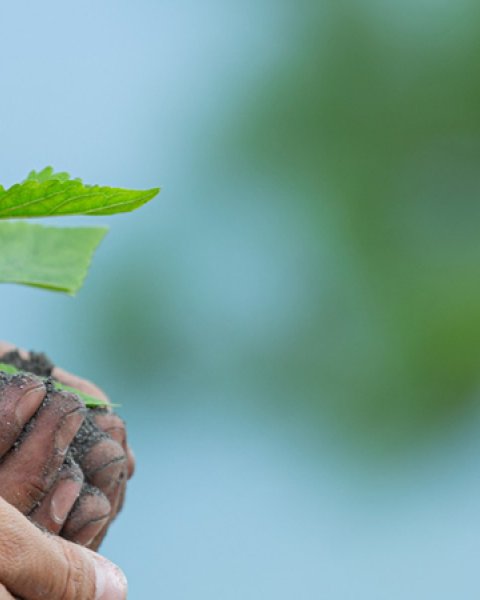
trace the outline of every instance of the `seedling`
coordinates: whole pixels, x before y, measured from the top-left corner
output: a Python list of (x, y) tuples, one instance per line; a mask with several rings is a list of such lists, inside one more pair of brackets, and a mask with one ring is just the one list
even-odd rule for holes
[[(79, 179), (71, 179), (68, 173), (55, 173), (52, 167), (47, 167), (40, 172), (32, 171), (23, 182), (5, 190), (0, 184), (0, 282), (17, 283), (75, 295), (84, 282), (94, 251), (107, 232), (107, 227), (51, 227), (10, 219), (19, 219), (79, 215), (108, 215), (132, 211), (146, 203), (159, 193), (159, 188), (140, 191), (85, 184)], [(106, 403), (55, 381), (56, 388), (75, 392), (89, 408), (102, 406)], [(20, 371), (11, 365), (0, 363), (0, 371), (12, 374)]]
[[(138, 191), (84, 184), (78, 179), (71, 179), (67, 173), (55, 173), (50, 166), (39, 172), (31, 171), (26, 180), (7, 189), (0, 186), (0, 282), (18, 283), (74, 295), (82, 286), (95, 250), (107, 231), (105, 227), (48, 227), (22, 220), (33, 218), (78, 215), (108, 215), (131, 211), (141, 206), (158, 194), (159, 189)], [(103, 430), (98, 418), (116, 418), (111, 415), (98, 414), (95, 409), (112, 405), (56, 380), (52, 364), (45, 355), (32, 353), (27, 357), (15, 350), (5, 353), (0, 360), (1, 381), (9, 385), (18, 373), (29, 372), (43, 378), (45, 385), (45, 396), (40, 407), (24, 426), (13, 447), (14, 451), (22, 448), (25, 440), (35, 428), (38, 438), (38, 427), (45, 426), (44, 411), (52, 408), (59, 411), (63, 401), (68, 401), (53, 392), (60, 390), (74, 393), (89, 410), (82, 411), (82, 423), (66, 450), (62, 441), (63, 430), (51, 431), (50, 444), (54, 444), (55, 451), (40, 473), (31, 475), (31, 466), (25, 470), (25, 478), (32, 477), (29, 487), (43, 489), (39, 482), (48, 470), (47, 464), (57, 466), (57, 461), (63, 461), (60, 467), (81, 480), (79, 495), (71, 510), (73, 523), (82, 514), (84, 498), (102, 497), (111, 509), (109, 517), (113, 519), (121, 506), (128, 469), (128, 452), (108, 434), (109, 428)], [(106, 533), (105, 504), (100, 503), (101, 511), (96, 520), (102, 523), (102, 529), (96, 529), (95, 537), (87, 542), (89, 546), (96, 549)], [(67, 519), (62, 528), (45, 526), (52, 532), (71, 539)], [(21, 497), (23, 488), (30, 489), (27, 485), (17, 485), (15, 478), (9, 491), (14, 498)], [(95, 522), (93, 505), (88, 503), (83, 518), (88, 517), (88, 527)], [(108, 471), (108, 482), (103, 486), (106, 475), (98, 479), (98, 470), (107, 469), (116, 461), (121, 466)], [(59, 494), (57, 486), (50, 502), (50, 515), (53, 520), (53, 505)], [(96, 458), (96, 468), (92, 468), (91, 452)], [(76, 533), (81, 536), (85, 529), (83, 525)], [(104, 453), (103, 459), (98, 458), (99, 451)], [(87, 543), (80, 536), (76, 541)], [(16, 426), (7, 421), (4, 426)], [(30, 516), (35, 521), (35, 510)], [(16, 381), (21, 388), (24, 382)], [(8, 398), (8, 392), (1, 399)]]
[(24, 181), (7, 189), (0, 187), (0, 282), (18, 283), (67, 293), (74, 296), (83, 283), (94, 252), (107, 231), (106, 227), (75, 227), (65, 228), (44, 226), (28, 222), (6, 220), (77, 215), (99, 216), (133, 211), (160, 193), (158, 188), (140, 191), (85, 184), (79, 179), (71, 179), (68, 173), (55, 173), (52, 167), (47, 167), (40, 172), (32, 171)]

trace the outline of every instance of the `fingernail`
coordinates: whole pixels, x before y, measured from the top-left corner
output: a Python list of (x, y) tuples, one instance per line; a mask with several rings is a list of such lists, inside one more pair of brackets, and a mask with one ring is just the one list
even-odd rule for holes
[(64, 523), (72, 507), (81, 492), (82, 482), (71, 480), (64, 480), (59, 483), (51, 500), (50, 513), (52, 520), (59, 525)]
[(26, 391), (18, 400), (15, 409), (15, 415), (17, 423), (22, 427), (26, 424), (39, 408), (46, 395), (46, 389), (43, 384), (39, 384), (34, 387)]
[(125, 576), (121, 570), (115, 565), (101, 556), (90, 551), (86, 550), (94, 559), (95, 574), (96, 580), (95, 600), (126, 600), (127, 594), (127, 581)]
[(66, 453), (73, 439), (78, 431), (84, 420), (84, 412), (80, 410), (75, 410), (75, 411), (67, 415), (63, 420), (58, 431), (57, 432), (55, 437), (56, 449), (59, 453), (64, 454)]
[(76, 543), (86, 547), (89, 547), (108, 522), (110, 515), (106, 515), (103, 519), (99, 519), (92, 523), (88, 524), (78, 531), (74, 536), (74, 540)]

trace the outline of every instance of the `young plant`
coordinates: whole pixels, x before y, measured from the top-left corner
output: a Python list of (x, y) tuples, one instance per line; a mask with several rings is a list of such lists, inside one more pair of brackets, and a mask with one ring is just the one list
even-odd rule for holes
[[(85, 184), (79, 179), (71, 179), (68, 173), (55, 173), (52, 167), (46, 167), (41, 172), (32, 171), (23, 182), (5, 190), (0, 184), (0, 282), (23, 284), (75, 295), (84, 282), (94, 251), (107, 232), (107, 227), (52, 227), (10, 219), (20, 219), (78, 215), (108, 215), (132, 211), (146, 203), (159, 193), (159, 188), (140, 191)], [(89, 408), (100, 406), (102, 402), (75, 389), (56, 383), (57, 388), (75, 392)], [(19, 372), (14, 366), (0, 363), (0, 370), (10, 374)]]
[(107, 231), (106, 227), (50, 227), (27, 222), (8, 220), (79, 215), (100, 216), (132, 211), (146, 203), (159, 193), (159, 188), (140, 191), (85, 184), (79, 179), (71, 179), (68, 173), (55, 173), (52, 167), (47, 167), (40, 172), (32, 171), (23, 182), (5, 190), (0, 184), (0, 282), (17, 283), (63, 292), (74, 296), (82, 285), (95, 250)]
[[(127, 479), (132, 475), (134, 467), (133, 456), (127, 445), (123, 421), (111, 410), (112, 405), (106, 400), (99, 399), (69, 385), (77, 385), (94, 394), (95, 386), (56, 368), (44, 354), (23, 352), (12, 349), (2, 352), (0, 359), (0, 495), (44, 530), (96, 550), (123, 504)], [(71, 180), (67, 173), (55, 173), (50, 166), (39, 172), (32, 171), (24, 182), (5, 189), (0, 186), (0, 282), (19, 283), (75, 295), (83, 283), (95, 249), (106, 233), (105, 227), (58, 227), (44, 226), (24, 220), (32, 218), (77, 215), (107, 215), (134, 210), (152, 199), (160, 190), (138, 191), (84, 184), (78, 179)], [(33, 375), (43, 380), (42, 384), (33, 379)]]

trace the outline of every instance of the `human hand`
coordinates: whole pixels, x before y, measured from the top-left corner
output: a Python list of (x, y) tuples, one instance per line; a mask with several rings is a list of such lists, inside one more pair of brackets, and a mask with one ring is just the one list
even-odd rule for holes
[(41, 531), (16, 509), (0, 497), (0, 600), (13, 600), (18, 597), (27, 600), (37, 600), (42, 597), (51, 600), (126, 600), (127, 586), (125, 576), (116, 566), (94, 552), (55, 536), (51, 536)]
[[(127, 442), (127, 436), (124, 422), (120, 417), (112, 412), (111, 408), (91, 410), (88, 418), (92, 421), (94, 426), (107, 435), (99, 439), (83, 453), (78, 458), (79, 463), (88, 482), (103, 493), (110, 503), (110, 515), (91, 542), (85, 545), (95, 550), (99, 547), (111, 523), (122, 508), (125, 497), (127, 480), (133, 475), (135, 468), (135, 461), (133, 453)], [(91, 382), (87, 380), (74, 375), (58, 367), (53, 367), (52, 376), (60, 382), (108, 403), (109, 399), (101, 389)], [(61, 533), (67, 538), (78, 541), (75, 526), (75, 513)], [(83, 512), (79, 512), (78, 517), (81, 524), (84, 518)]]
[[(67, 490), (61, 485), (57, 485), (58, 473), (64, 463), (66, 454), (71, 443), (84, 421), (86, 412), (84, 407), (76, 397), (69, 393), (52, 391), (47, 397), (47, 388), (45, 382), (30, 374), (21, 374), (13, 376), (0, 376), (0, 496), (27, 516), (52, 490), (58, 490), (64, 494), (63, 502), (67, 501), (73, 505), (80, 490)], [(54, 503), (59, 504), (60, 499), (55, 493), (51, 499)]]
[[(133, 455), (127, 445), (125, 427), (120, 418), (108, 410), (87, 411), (83, 410), (83, 421), (63, 464), (60, 474), (52, 484), (52, 478), (59, 460), (51, 462), (53, 475), (44, 479), (35, 497), (36, 508), (31, 509), (32, 502), (26, 502), (24, 491), (17, 489), (16, 481), (6, 478), (2, 486), (2, 464), (0, 468), (0, 494), (34, 521), (49, 531), (96, 550), (110, 525), (121, 507), (125, 493), (126, 481), (134, 471)], [(55, 367), (50, 374), (61, 382), (105, 401), (106, 395), (93, 384)], [(12, 422), (11, 418), (2, 419), (11, 445), (31, 415), (35, 413), (42, 401), (40, 391), (30, 411), (26, 413), (24, 421), (14, 428), (5, 425)], [(16, 411), (16, 404), (20, 402), (15, 384), (16, 378), (12, 378), (2, 396), (8, 396), (10, 401), (1, 403), (5, 410)], [(41, 425), (36, 419), (28, 434), (29, 440), (35, 430), (36, 438), (49, 439), (54, 435), (55, 423)], [(76, 400), (74, 396), (64, 392), (57, 392), (54, 399), (55, 409), (50, 411), (57, 415), (67, 409), (68, 401)], [(43, 443), (32, 440), (26, 447), (24, 440), (18, 447), (17, 453), (27, 462), (30, 451)], [(46, 463), (53, 446), (44, 443), (38, 453)], [(11, 353), (14, 348), (11, 344), (0, 343), (0, 356)], [(19, 365), (25, 369), (41, 371), (32, 356), (31, 364)], [(38, 478), (38, 473), (45, 473), (45, 467), (39, 471), (32, 464), (31, 475)], [(31, 356), (20, 349), (21, 360), (27, 363)], [(24, 474), (19, 477), (23, 481), (31, 481), (31, 477)], [(22, 473), (13, 469), (7, 469), (7, 473)], [(0, 426), (0, 439), (4, 436)]]

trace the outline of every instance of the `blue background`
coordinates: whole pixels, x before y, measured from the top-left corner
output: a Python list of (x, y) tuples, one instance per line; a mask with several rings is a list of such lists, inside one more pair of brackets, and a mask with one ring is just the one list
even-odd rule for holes
[[(472, 599), (478, 597), (480, 541), (480, 413), (478, 407), (480, 339), (479, 157), (478, 6), (468, 1), (417, 2), (157, 1), (18, 1), (0, 6), (0, 173), (3, 186), (22, 180), (29, 170), (51, 164), (89, 182), (136, 188), (163, 187), (160, 197), (133, 215), (97, 220), (112, 227), (77, 298), (6, 285), (1, 287), (2, 337), (25, 347), (46, 351), (59, 365), (97, 381), (122, 408), (139, 465), (123, 512), (101, 550), (128, 573), (131, 598), (248, 600)], [(77, 217), (68, 223), (92, 223)]]

